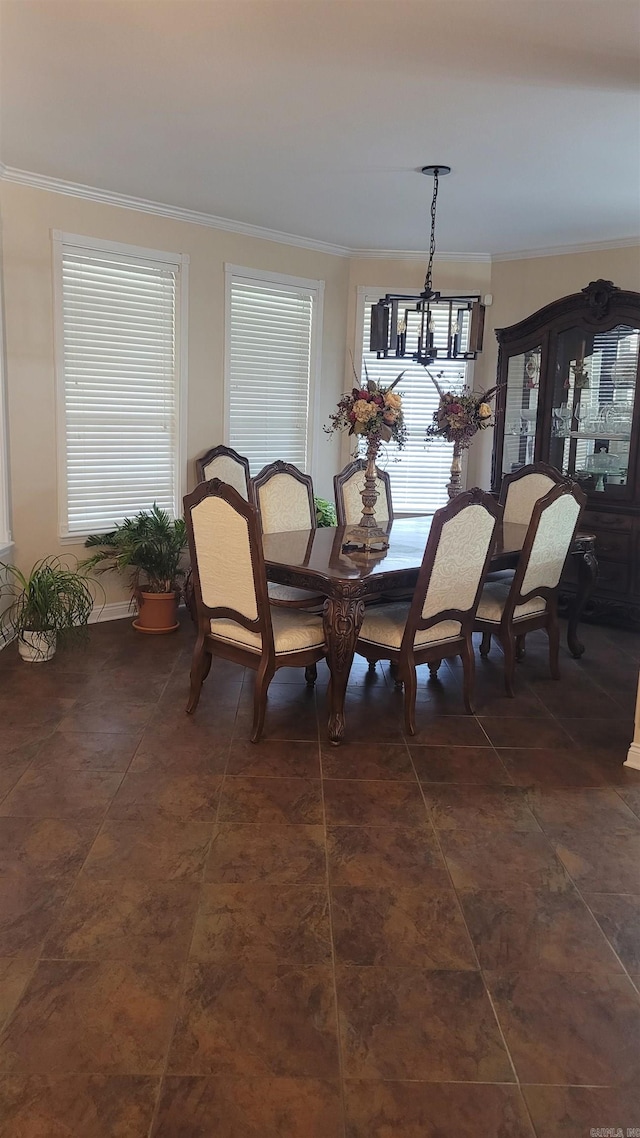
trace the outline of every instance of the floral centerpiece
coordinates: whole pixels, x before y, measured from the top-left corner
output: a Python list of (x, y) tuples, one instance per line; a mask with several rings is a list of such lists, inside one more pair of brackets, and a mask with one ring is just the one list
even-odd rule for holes
[(492, 425), (492, 409), (490, 402), (497, 390), (497, 385), (485, 392), (477, 392), (466, 388), (458, 392), (444, 389), (438, 381), (443, 373), (439, 373), (437, 378), (427, 372), (439, 394), (439, 404), (433, 415), (433, 422), (426, 430), (427, 440), (434, 438), (442, 438), (453, 444), (454, 448), (451, 470), (451, 480), (447, 486), (449, 497), (452, 498), (461, 492), (461, 450), (468, 448), (477, 432)]
[(402, 377), (403, 371), (387, 388), (369, 378), (365, 365), (366, 386), (361, 383), (339, 399), (336, 411), (330, 417), (330, 425), (324, 428), (329, 435), (337, 431), (347, 430), (350, 435), (365, 436), (367, 445), (365, 476), (365, 486), (362, 492), (363, 514), (359, 525), (350, 533), (349, 548), (383, 549), (388, 546), (387, 535), (377, 526), (374, 509), (378, 494), (376, 488), (376, 460), (381, 444), (394, 441), (400, 451), (404, 447), (407, 437), (402, 408), (402, 396), (394, 390)]
[(332, 433), (337, 430), (347, 430), (351, 434), (367, 436), (367, 452), (374, 450), (376, 454), (382, 442), (395, 441), (399, 450), (404, 447), (407, 436), (402, 409), (402, 396), (393, 390), (404, 375), (403, 371), (388, 387), (384, 387), (369, 379), (365, 366), (366, 386), (360, 385), (342, 396), (335, 411), (330, 417), (330, 426), (324, 428), (327, 433)]

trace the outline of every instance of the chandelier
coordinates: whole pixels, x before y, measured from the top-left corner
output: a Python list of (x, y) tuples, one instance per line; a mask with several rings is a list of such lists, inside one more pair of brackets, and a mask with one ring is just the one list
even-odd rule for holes
[(415, 323), (410, 314), (417, 313), (417, 349), (412, 354), (413, 359), (424, 366), (429, 366), (437, 360), (474, 360), (482, 348), (485, 309), (478, 295), (444, 297), (432, 288), (432, 273), (435, 248), (436, 207), (440, 177), (450, 173), (451, 167), (444, 165), (430, 165), (422, 168), (421, 173), (434, 177), (434, 186), (431, 207), (431, 226), (428, 264), (423, 291), (419, 294), (387, 294), (371, 307), (370, 351), (377, 353), (378, 358), (387, 358), (390, 354), (402, 359), (406, 355), (408, 326)]

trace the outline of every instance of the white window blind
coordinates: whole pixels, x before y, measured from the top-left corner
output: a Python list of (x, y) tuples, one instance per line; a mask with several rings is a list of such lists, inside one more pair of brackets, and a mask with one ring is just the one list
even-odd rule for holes
[(310, 468), (310, 427), (318, 300), (318, 289), (301, 287), (278, 282), (278, 278), (256, 279), (231, 272), (228, 284), (227, 337), (228, 443), (249, 460), (252, 476), (267, 464), (280, 459), (291, 463), (305, 471)]
[(59, 239), (59, 281), (60, 359), (61, 533), (68, 535), (107, 531), (125, 518), (156, 503), (174, 516), (179, 509), (179, 384), (177, 342), (178, 324), (177, 293), (182, 260), (146, 259), (143, 254), (123, 253), (94, 244), (84, 247)]
[[(432, 421), (440, 397), (425, 368), (412, 360), (411, 355), (417, 345), (418, 314), (409, 312), (407, 335), (407, 353), (402, 360), (392, 356), (379, 360), (375, 352), (369, 350), (371, 307), (383, 294), (378, 290), (364, 295), (362, 334), (362, 360), (366, 365), (370, 378), (385, 385), (391, 384), (400, 372), (405, 372), (396, 390), (403, 395), (403, 410), (409, 437), (402, 452), (392, 442), (380, 451), (379, 465), (386, 469), (390, 475), (394, 513), (430, 513), (448, 503), (446, 484), (449, 480), (453, 446), (439, 439), (426, 440), (425, 431)], [(438, 381), (444, 389), (459, 390), (467, 381), (467, 363), (463, 361), (436, 360), (428, 370), (437, 378), (440, 372), (445, 373)], [(436, 340), (442, 337), (445, 341), (448, 324), (448, 307), (434, 305), (432, 309)]]

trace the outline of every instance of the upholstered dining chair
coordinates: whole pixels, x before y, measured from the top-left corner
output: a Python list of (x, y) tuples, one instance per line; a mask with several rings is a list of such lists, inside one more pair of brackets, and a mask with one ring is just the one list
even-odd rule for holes
[[(525, 525), (529, 524), (534, 506), (539, 499), (543, 497), (556, 485), (564, 481), (564, 476), (555, 468), (543, 462), (536, 462), (522, 467), (513, 473), (504, 476), (501, 487), (499, 500), (503, 508), (503, 523)], [(509, 583), (513, 580), (514, 569), (506, 569), (493, 572), (488, 575), (487, 581)], [(518, 654), (524, 651), (524, 640), (517, 647)]]
[(183, 501), (191, 561), (198, 622), (198, 633), (192, 660), (190, 693), (186, 711), (193, 715), (198, 704), (203, 683), (209, 672), (213, 654), (237, 662), (256, 671), (251, 742), (257, 742), (263, 730), (268, 687), (276, 670), (284, 666), (305, 666), (307, 682), (314, 683), (317, 661), (326, 655), (322, 617), (310, 613), (273, 608), (269, 602), (261, 535), (255, 508), (232, 487), (217, 478), (196, 487)]
[(404, 711), (407, 734), (415, 735), (415, 708), (417, 685), (416, 666), (449, 657), (461, 655), (464, 672), (464, 701), (467, 712), (471, 715), (474, 684), (474, 658), (472, 636), (475, 614), (492, 551), (501, 508), (492, 496), (476, 488), (458, 495), (445, 507), (434, 514), (415, 590), (411, 602), (394, 601), (366, 609), (356, 646), (356, 652), (368, 659), (385, 659), (390, 661), (397, 681), (404, 683)]
[(224, 445), (219, 445), (207, 451), (196, 460), (196, 474), (198, 483), (209, 481), (214, 478), (218, 478), (232, 486), (248, 501), (249, 495), (250, 467), (249, 460), (233, 449)]
[(536, 502), (547, 494), (554, 486), (566, 481), (565, 476), (557, 469), (543, 462), (537, 462), (524, 466), (503, 478), (499, 500), (503, 507), (503, 522), (528, 525)]
[(557, 611), (557, 595), (561, 576), (587, 497), (577, 485), (564, 479), (535, 503), (518, 563), (511, 582), (489, 581), (485, 584), (475, 618), (475, 629), (483, 633), (480, 651), (483, 657), (489, 654), (492, 635), (498, 639), (504, 651), (505, 685), (508, 696), (514, 697), (514, 679), (518, 645), (527, 633), (543, 627), (548, 634), (550, 670), (553, 678), (559, 680), (559, 629)]
[[(293, 465), (279, 460), (266, 466), (249, 482), (249, 496), (257, 511), (262, 533), (315, 530), (317, 526), (312, 478)], [(269, 582), (269, 597), (272, 604), (281, 606), (308, 609), (316, 609), (324, 604), (325, 597), (306, 590)]]
[[(366, 459), (356, 459), (333, 477), (337, 522), (339, 526), (359, 524), (363, 509), (361, 493), (364, 488), (364, 473), (366, 466)], [(393, 519), (393, 512), (390, 479), (387, 472), (376, 468), (376, 487), (378, 497), (375, 508), (375, 515), (378, 522), (383, 523)]]

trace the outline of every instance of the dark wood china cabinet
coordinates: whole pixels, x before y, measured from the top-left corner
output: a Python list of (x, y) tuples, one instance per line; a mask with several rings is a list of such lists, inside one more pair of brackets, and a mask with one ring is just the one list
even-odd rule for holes
[[(553, 302), (518, 323), (496, 331), (499, 346), (496, 415), (492, 469), (492, 490), (499, 492), (503, 476), (532, 461), (545, 461), (577, 481), (589, 498), (580, 528), (595, 533), (599, 569), (597, 585), (584, 616), (640, 628), (640, 399), (638, 395), (640, 351), (640, 293), (620, 289), (609, 281), (597, 280), (576, 293)], [(574, 558), (570, 560), (562, 586), (567, 595), (576, 591)]]

